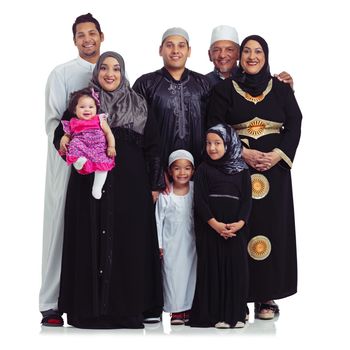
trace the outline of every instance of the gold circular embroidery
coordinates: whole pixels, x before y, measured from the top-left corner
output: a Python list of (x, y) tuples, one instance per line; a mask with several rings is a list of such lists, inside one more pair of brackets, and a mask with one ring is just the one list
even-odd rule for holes
[(259, 235), (254, 237), (249, 241), (248, 246), (248, 252), (251, 257), (255, 260), (263, 260), (267, 258), (270, 255), (271, 251), (271, 245), (270, 241), (267, 237), (262, 235)]
[(266, 124), (260, 120), (254, 120), (248, 124), (247, 129), (248, 133), (255, 136), (261, 135), (264, 131), (265, 127), (266, 129)]
[(263, 198), (268, 194), (269, 190), (269, 183), (267, 179), (264, 175), (260, 174), (253, 174), (252, 176), (251, 174), (252, 192), (252, 198), (255, 199), (261, 199)]

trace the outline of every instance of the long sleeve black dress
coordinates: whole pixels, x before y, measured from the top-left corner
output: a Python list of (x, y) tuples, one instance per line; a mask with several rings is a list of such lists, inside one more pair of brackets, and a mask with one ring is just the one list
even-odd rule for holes
[(232, 175), (226, 174), (206, 163), (202, 163), (196, 171), (194, 179), (194, 199), (196, 244), (198, 260), (196, 289), (190, 317), (190, 326), (195, 327), (214, 327), (217, 322), (224, 321), (234, 327), (238, 321), (245, 322), (245, 310), (248, 287), (248, 269), (246, 243), (246, 226), (237, 232), (237, 236), (225, 240), (207, 223), (212, 217), (220, 222), (229, 223), (236, 222), (240, 220), (248, 221), (251, 205), (251, 186), (248, 169)]
[[(94, 175), (80, 175), (73, 167), (68, 185), (65, 214), (64, 240), (59, 305), (59, 310), (67, 314), (67, 320), (70, 325), (83, 328), (143, 328), (143, 312), (153, 308), (162, 308), (163, 304), (162, 293), (160, 263), (153, 204), (150, 190), (162, 189), (163, 184), (158, 175), (162, 174), (157, 149), (157, 127), (150, 117), (147, 121), (143, 136), (130, 129), (120, 127), (111, 128), (116, 140), (117, 155), (115, 159), (116, 165), (108, 174), (103, 190), (102, 199), (96, 200), (92, 197), (91, 192)], [(61, 134), (59, 127), (56, 131), (56, 146)]]
[(228, 79), (217, 85), (213, 89), (208, 108), (208, 125), (212, 126), (220, 122), (225, 122), (233, 127), (239, 135), (245, 147), (265, 152), (269, 152), (275, 149), (283, 159), (268, 171), (259, 172), (251, 168), (253, 204), (249, 225), (250, 230), (248, 244), (249, 260), (250, 284), (248, 301), (262, 302), (285, 297), (297, 292), (297, 261), (294, 214), (291, 175), (290, 171), (300, 137), (302, 116), (293, 92), (289, 85), (272, 78), (262, 99), (249, 99), (243, 90), (233, 81)]

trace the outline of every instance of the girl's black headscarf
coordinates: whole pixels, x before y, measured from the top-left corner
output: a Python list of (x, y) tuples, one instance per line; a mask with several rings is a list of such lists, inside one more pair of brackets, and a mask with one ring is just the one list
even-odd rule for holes
[[(245, 38), (242, 42), (240, 48), (240, 58), (239, 67), (236, 71), (233, 78), (239, 85), (243, 91), (248, 92), (250, 95), (255, 97), (261, 95), (266, 88), (270, 79), (271, 79), (271, 75), (269, 66), (268, 57), (269, 52), (268, 45), (265, 40), (261, 37), (257, 35), (252, 35)], [(265, 63), (261, 70), (256, 74), (252, 75), (245, 72), (242, 67), (241, 62), (242, 53), (245, 45), (249, 40), (254, 40), (258, 42), (261, 46), (265, 55)]]
[[(109, 51), (101, 55), (94, 69), (90, 86), (98, 93), (98, 97), (100, 101), (99, 112), (108, 113), (108, 122), (111, 127), (118, 127), (129, 128), (142, 135), (143, 135), (148, 114), (147, 113), (147, 105), (144, 98), (131, 89), (129, 82), (125, 75), (125, 65), (122, 56), (115, 52)], [(112, 57), (116, 59), (120, 65), (121, 81), (116, 90), (110, 92), (102, 89), (98, 80), (98, 75), (104, 60), (108, 57)]]
[(206, 134), (211, 133), (215, 133), (223, 140), (225, 148), (225, 153), (222, 158), (216, 160), (212, 160), (209, 156), (207, 152), (205, 152), (204, 157), (204, 161), (226, 174), (232, 175), (241, 171), (248, 168), (248, 167), (242, 157), (242, 145), (240, 140), (234, 129), (228, 125), (224, 124), (218, 124), (214, 126), (207, 130)]

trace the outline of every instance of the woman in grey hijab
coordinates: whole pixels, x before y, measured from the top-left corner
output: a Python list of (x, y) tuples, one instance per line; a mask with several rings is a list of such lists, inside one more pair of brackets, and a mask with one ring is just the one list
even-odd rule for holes
[(99, 113), (109, 113), (108, 121), (116, 140), (116, 166), (108, 175), (103, 191), (102, 198), (98, 201), (91, 197), (91, 183), (94, 179), (88, 175), (83, 176), (72, 170), (67, 192), (62, 270), (59, 303), (60, 311), (66, 313), (68, 324), (82, 328), (143, 328), (143, 313), (149, 309), (162, 308), (163, 302), (160, 276), (160, 264), (152, 198), (151, 191), (158, 191), (163, 188), (162, 173), (159, 160), (157, 128), (152, 119), (147, 116), (147, 106), (145, 100), (130, 88), (129, 83), (125, 76), (124, 59), (114, 51), (102, 54), (94, 69), (92, 81), (90, 86), (100, 103)]
[[(147, 118), (147, 104), (143, 97), (130, 88), (130, 84), (125, 75), (125, 65), (122, 56), (114, 52), (109, 51), (102, 54), (95, 67), (90, 85), (98, 94), (100, 102), (100, 110), (109, 115), (108, 119), (110, 127), (120, 127), (129, 128), (142, 135), (144, 134), (144, 130)], [(101, 74), (101, 70), (105, 69), (105, 60), (109, 58), (114, 58), (117, 62), (115, 69), (119, 69), (120, 75), (120, 81), (119, 85), (115, 90), (109, 91), (103, 90), (99, 81), (99, 77)], [(110, 75), (107, 71), (107, 76), (110, 77)]]

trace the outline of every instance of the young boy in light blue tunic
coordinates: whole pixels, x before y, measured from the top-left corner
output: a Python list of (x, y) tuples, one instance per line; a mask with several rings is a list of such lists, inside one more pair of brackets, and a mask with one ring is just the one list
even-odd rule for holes
[(194, 170), (194, 163), (193, 156), (187, 150), (177, 150), (170, 154), (168, 163), (169, 169), (169, 174), (172, 180), (169, 194), (160, 194), (159, 198), (156, 204), (156, 216), (158, 236), (160, 251), (162, 258), (163, 289), (164, 297), (164, 311), (171, 313), (171, 325), (181, 325), (188, 321), (195, 289), (197, 257), (196, 253), (193, 216), (193, 183), (191, 180)]

